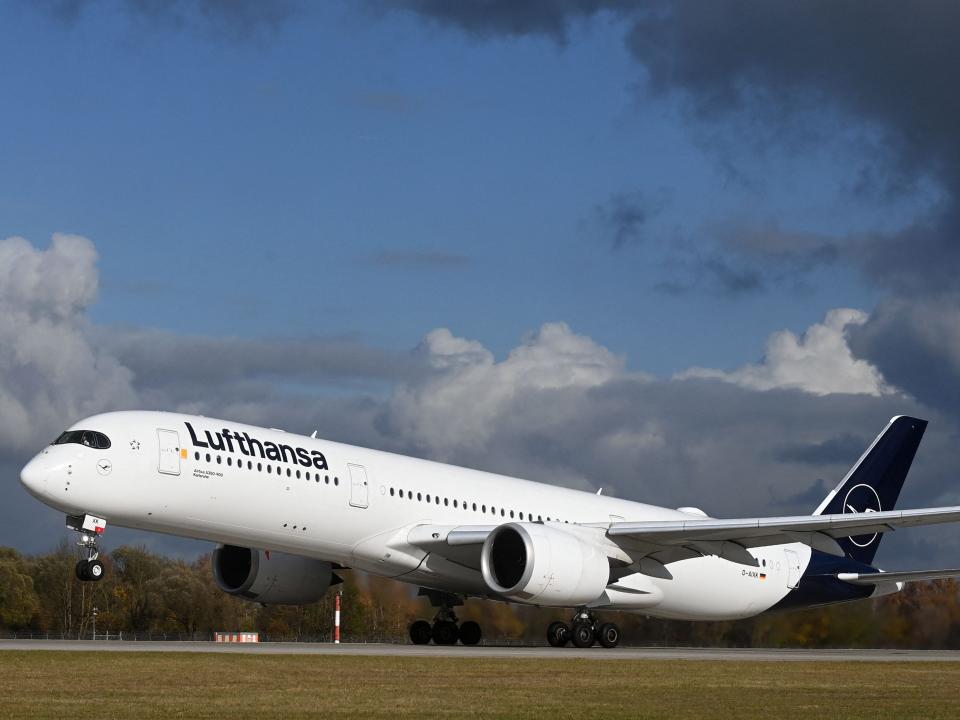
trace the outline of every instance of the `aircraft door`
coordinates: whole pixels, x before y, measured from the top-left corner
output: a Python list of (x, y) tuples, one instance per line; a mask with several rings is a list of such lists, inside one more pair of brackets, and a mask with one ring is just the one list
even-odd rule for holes
[(178, 432), (173, 430), (159, 429), (157, 431), (159, 443), (159, 472), (165, 474), (176, 475), (180, 475), (180, 465), (181, 451)]
[(797, 587), (802, 573), (799, 555), (794, 551), (789, 549), (785, 549), (787, 568), (787, 586), (792, 589)]
[(368, 507), (368, 481), (366, 471), (363, 466), (352, 464), (348, 464), (351, 486), (349, 504), (354, 507), (363, 508)]

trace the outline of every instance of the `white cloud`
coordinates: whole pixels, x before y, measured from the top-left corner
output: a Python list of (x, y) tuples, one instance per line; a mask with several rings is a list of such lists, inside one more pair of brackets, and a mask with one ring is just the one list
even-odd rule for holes
[(37, 447), (38, 438), (46, 440), (77, 419), (109, 407), (126, 407), (136, 403), (131, 372), (90, 341), (87, 333), (86, 310), (96, 298), (98, 286), (97, 257), (93, 244), (84, 237), (54, 234), (49, 250), (39, 250), (18, 236), (0, 241), (0, 419), (0, 449), (20, 451)]
[(548, 323), (527, 338), (502, 361), (497, 362), (491, 352), (478, 342), (454, 336), (447, 328), (436, 329), (428, 334), (418, 350), (436, 372), (422, 382), (398, 386), (389, 403), (389, 427), (406, 442), (425, 449), (437, 457), (449, 457), (459, 449), (483, 447), (494, 432), (500, 413), (523, 393), (592, 388), (625, 375), (625, 360), (584, 336), (575, 334), (565, 323)]
[(796, 389), (817, 395), (841, 393), (877, 396), (893, 392), (877, 368), (865, 360), (854, 358), (845, 335), (847, 327), (863, 325), (868, 319), (868, 315), (860, 310), (841, 308), (829, 310), (823, 323), (813, 324), (801, 337), (787, 329), (774, 333), (767, 339), (765, 356), (760, 363), (746, 365), (732, 371), (696, 367), (678, 374), (676, 379), (703, 378), (717, 379), (755, 390)]

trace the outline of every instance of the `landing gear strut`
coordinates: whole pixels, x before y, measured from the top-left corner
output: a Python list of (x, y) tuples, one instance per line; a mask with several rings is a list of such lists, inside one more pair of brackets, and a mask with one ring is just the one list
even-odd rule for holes
[(67, 516), (66, 527), (81, 534), (77, 545), (83, 549), (86, 559), (81, 559), (77, 564), (75, 570), (77, 578), (82, 581), (100, 581), (104, 574), (104, 564), (98, 559), (99, 553), (97, 543), (98, 537), (104, 530), (106, 526), (106, 520), (89, 515)]
[(464, 645), (477, 645), (482, 637), (481, 627), (476, 622), (470, 621), (460, 623), (452, 607), (463, 604), (462, 599), (457, 596), (421, 588), (420, 595), (426, 595), (430, 598), (432, 606), (439, 607), (432, 624), (424, 620), (418, 620), (410, 625), (409, 633), (412, 643), (418, 645), (429, 644), (431, 640), (437, 645), (455, 645), (458, 641)]
[(547, 631), (547, 642), (554, 647), (563, 647), (569, 642), (580, 648), (589, 648), (596, 642), (607, 648), (612, 648), (618, 646), (620, 639), (620, 629), (615, 623), (600, 623), (590, 610), (586, 608), (580, 608), (569, 625), (559, 621), (554, 622), (549, 625)]

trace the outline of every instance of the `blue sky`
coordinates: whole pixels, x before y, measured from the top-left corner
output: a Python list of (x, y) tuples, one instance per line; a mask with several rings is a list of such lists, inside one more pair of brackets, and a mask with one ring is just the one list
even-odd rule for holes
[[(0, 4), (0, 360), (0, 467), (10, 479), (41, 443), (85, 414), (130, 406), (175, 409), (270, 425), (501, 472), (664, 504), (700, 504), (717, 516), (808, 511), (894, 413), (913, 413), (932, 420), (904, 501), (914, 505), (960, 503), (957, 486), (960, 389), (959, 109), (954, 88), (960, 11), (933, 3), (875, 8), (770, 1), (745, 10), (735, 2), (537, 2), (394, 0), (319, 3), (198, 0), (47, 0)], [(62, 520), (24, 495), (3, 511), (0, 543), (46, 548)], [(898, 545), (899, 561), (960, 554), (953, 535), (931, 533)]]
[[(100, 322), (147, 325), (188, 333), (257, 336), (348, 335), (396, 348), (412, 347), (432, 327), (449, 327), (502, 353), (542, 322), (560, 320), (627, 355), (632, 365), (665, 374), (693, 365), (734, 366), (756, 358), (766, 335), (779, 328), (802, 330), (837, 305), (870, 309), (878, 296), (851, 267), (835, 266), (757, 293), (732, 296), (697, 287), (676, 295), (656, 289), (672, 271), (665, 264), (675, 243), (696, 242), (715, 224), (741, 217), (768, 219), (796, 231), (845, 232), (903, 223), (928, 202), (921, 196), (882, 205), (854, 197), (850, 150), (805, 152), (753, 147), (741, 129), (712, 126), (691, 118), (680, 98), (645, 93), (643, 72), (624, 47), (624, 19), (604, 14), (574, 27), (566, 44), (541, 36), (482, 41), (399, 13), (380, 14), (354, 4), (314, 4), (278, 29), (260, 28), (239, 39), (203, 24), (155, 23), (111, 5), (90, 4), (73, 24), (23, 7), (7, 13), (0, 34), (4, 65), (22, 70), (0, 77), (0, 94), (16, 100), (0, 121), (5, 172), (0, 180), (0, 221), (5, 231), (44, 245), (53, 232), (74, 232), (94, 239), (101, 257), (102, 293), (91, 315)], [(650, 195), (661, 208), (639, 242), (614, 250), (597, 212), (613, 195)], [(704, 148), (710, 134), (725, 136), (743, 179), (731, 178), (718, 149)]]

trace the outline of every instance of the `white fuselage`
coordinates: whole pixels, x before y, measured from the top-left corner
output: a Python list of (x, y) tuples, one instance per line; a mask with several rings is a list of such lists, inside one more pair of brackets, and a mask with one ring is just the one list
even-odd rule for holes
[[(39, 500), (69, 514), (90, 514), (107, 519), (109, 524), (317, 558), (432, 589), (483, 597), (495, 597), (477, 571), (425, 551), (408, 541), (416, 526), (495, 526), (509, 522), (545, 522), (608, 545), (611, 558), (625, 553), (604, 536), (604, 526), (611, 522), (691, 518), (685, 512), (227, 421), (173, 413), (151, 412), (116, 412), (84, 419), (73, 428), (99, 431), (110, 438), (111, 448), (101, 450), (74, 443), (48, 446), (22, 471), (23, 483)], [(635, 572), (617, 583), (591, 605), (666, 617), (697, 619), (743, 618), (767, 610), (781, 600), (797, 582), (810, 559), (810, 547), (800, 543), (751, 549), (757, 568), (708, 554), (670, 563), (668, 576)]]

